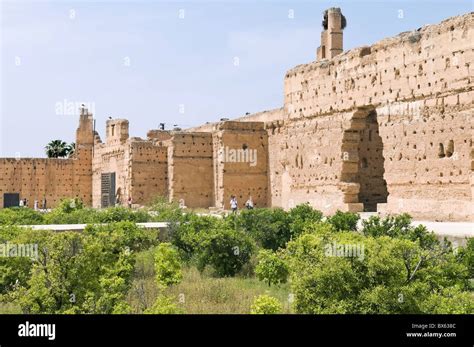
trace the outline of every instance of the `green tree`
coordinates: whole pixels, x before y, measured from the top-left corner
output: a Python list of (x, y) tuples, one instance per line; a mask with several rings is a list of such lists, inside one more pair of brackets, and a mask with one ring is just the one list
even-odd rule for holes
[(327, 219), (328, 222), (334, 226), (337, 231), (357, 231), (357, 224), (360, 217), (357, 213), (347, 212), (343, 212), (338, 210), (335, 214)]
[(400, 214), (402, 215), (389, 216), (385, 218), (382, 218), (378, 216), (373, 216), (366, 220), (362, 221), (362, 233), (368, 236), (378, 237), (381, 236), (386, 236), (398, 238), (402, 238), (418, 242), (422, 248), (429, 249), (440, 245), (434, 233), (428, 231), (426, 227), (422, 225), (419, 225), (415, 227), (411, 224), (412, 220), (411, 216), (407, 214)]
[(264, 281), (270, 286), (274, 284), (286, 283), (289, 274), (287, 266), (283, 259), (275, 253), (269, 250), (260, 250), (257, 257), (258, 263), (255, 269), (256, 276), (259, 280)]
[(214, 269), (216, 276), (224, 277), (233, 276), (239, 272), (245, 264), (249, 263), (254, 247), (254, 243), (252, 239), (242, 231), (233, 229), (223, 221), (206, 233), (201, 233), (199, 236), (197, 258), (197, 265), (199, 270), (203, 271), (206, 266), (210, 266)]
[(282, 313), (282, 306), (280, 302), (276, 298), (266, 295), (261, 295), (255, 298), (253, 305), (252, 303), (250, 314), (277, 314)]
[[(12, 285), (7, 285), (8, 292), (2, 296), (4, 300), (19, 305), (23, 313), (129, 313), (129, 308), (125, 298), (130, 286), (134, 263), (134, 254), (132, 250), (135, 244), (135, 237), (125, 236), (125, 227), (116, 232), (101, 228), (97, 230), (86, 229), (84, 233), (68, 232), (58, 233), (47, 231), (24, 230), (9, 241), (13, 243), (32, 243), (38, 245), (38, 258), (30, 264), (30, 268), (25, 268), (26, 278)], [(10, 269), (16, 265), (17, 258), (7, 258), (7, 273), (12, 273)]]
[(181, 263), (178, 251), (169, 243), (161, 243), (157, 248), (155, 252), (155, 271), (156, 281), (159, 286), (165, 287), (169, 286), (173, 284), (177, 284), (181, 281), (183, 277), (181, 267)]
[(171, 235), (170, 236), (172, 244), (176, 246), (179, 250), (183, 259), (186, 261), (190, 261), (194, 257), (195, 257), (198, 250), (199, 240), (201, 234), (205, 234), (216, 227), (221, 222), (214, 217), (208, 216), (200, 216), (193, 214), (188, 214), (182, 222), (170, 231)]
[(314, 209), (307, 203), (305, 204), (301, 204), (291, 209), (288, 213), (288, 219), (290, 223), (289, 227), (291, 231), (291, 238), (294, 238), (302, 234), (309, 223), (310, 224), (317, 223), (321, 221), (323, 216), (322, 212)]
[(73, 142), (67, 145), (67, 154), (68, 158), (70, 158), (74, 156), (76, 149), (76, 144)]
[(290, 221), (287, 212), (279, 208), (270, 209), (262, 208), (263, 209), (243, 210), (238, 217), (237, 223), (241, 227), (254, 238), (261, 247), (268, 249), (276, 250), (279, 248), (284, 248), (286, 244), (292, 237), (292, 233), (290, 227)]
[(467, 241), (467, 243), (465, 247), (461, 247), (458, 252), (458, 259), (466, 265), (468, 269), (469, 273), (469, 278), (474, 279), (474, 238), (470, 237)]
[[(324, 232), (306, 233), (289, 243), (284, 255), (290, 270), (292, 290), (295, 295), (295, 308), (298, 313), (382, 313), (386, 314), (401, 313), (430, 313), (427, 300), (449, 288), (467, 289), (467, 267), (458, 261), (451, 248), (438, 245), (429, 249), (422, 248), (419, 242), (403, 238), (393, 238), (386, 236), (373, 237), (351, 232), (340, 232), (331, 235)], [(341, 254), (328, 252), (328, 245), (340, 245), (354, 247), (359, 250), (359, 254)], [(457, 305), (456, 312), (472, 313), (472, 308), (467, 305)], [(463, 291), (462, 298), (467, 297)]]
[(44, 218), (43, 214), (39, 212), (28, 208), (12, 207), (10, 208), (0, 209), (0, 225), (36, 225), (44, 223)]

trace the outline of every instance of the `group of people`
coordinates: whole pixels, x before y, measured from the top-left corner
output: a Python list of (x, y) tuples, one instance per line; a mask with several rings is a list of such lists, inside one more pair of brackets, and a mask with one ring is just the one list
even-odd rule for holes
[[(28, 199), (26, 198), (19, 200), (19, 207), (28, 207)], [(42, 202), (42, 206), (41, 208), (45, 210), (47, 209), (47, 201), (45, 197)], [(38, 200), (34, 200), (34, 207), (33, 205), (34, 210), (39, 210), (39, 204)]]
[[(238, 208), (238, 204), (236, 196), (232, 195), (231, 196), (230, 205), (232, 212), (233, 213), (237, 213)], [(245, 207), (250, 210), (254, 208), (254, 204), (251, 196), (250, 195), (247, 201), (246, 200)]]

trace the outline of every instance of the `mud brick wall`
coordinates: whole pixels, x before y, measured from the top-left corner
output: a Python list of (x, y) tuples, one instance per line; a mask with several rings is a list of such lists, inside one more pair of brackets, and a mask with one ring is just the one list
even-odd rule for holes
[(206, 208), (214, 205), (213, 176), (214, 178), (213, 158), (212, 133), (200, 133), (178, 132), (173, 134), (168, 151), (169, 197), (171, 201), (180, 202), (186, 206), (191, 208), (202, 207)]

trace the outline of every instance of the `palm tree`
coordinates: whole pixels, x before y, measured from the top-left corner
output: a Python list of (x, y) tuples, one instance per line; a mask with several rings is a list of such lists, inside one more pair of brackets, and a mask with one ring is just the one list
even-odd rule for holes
[(68, 145), (67, 144), (67, 149), (68, 153), (67, 154), (68, 158), (70, 158), (74, 155), (75, 151), (75, 143), (73, 142)]
[(50, 158), (63, 158), (67, 156), (69, 152), (69, 145), (65, 142), (61, 140), (54, 140), (50, 142), (49, 142), (45, 148), (47, 157)]

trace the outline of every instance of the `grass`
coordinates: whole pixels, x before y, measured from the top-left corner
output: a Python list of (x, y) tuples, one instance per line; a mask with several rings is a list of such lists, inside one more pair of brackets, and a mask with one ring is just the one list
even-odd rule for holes
[[(278, 286), (270, 286), (254, 278), (239, 277), (215, 278), (205, 272), (201, 273), (194, 267), (184, 267), (183, 272), (183, 280), (179, 284), (171, 286), (165, 289), (164, 294), (172, 298), (178, 306), (187, 314), (248, 314), (255, 298), (260, 295), (265, 294), (275, 297), (282, 303), (284, 313), (293, 313), (289, 303), (290, 293), (289, 284)], [(160, 292), (154, 281), (153, 258), (153, 249), (138, 254), (134, 278), (131, 289), (128, 294), (128, 302), (132, 309), (132, 313), (142, 313), (147, 308), (151, 306)]]

